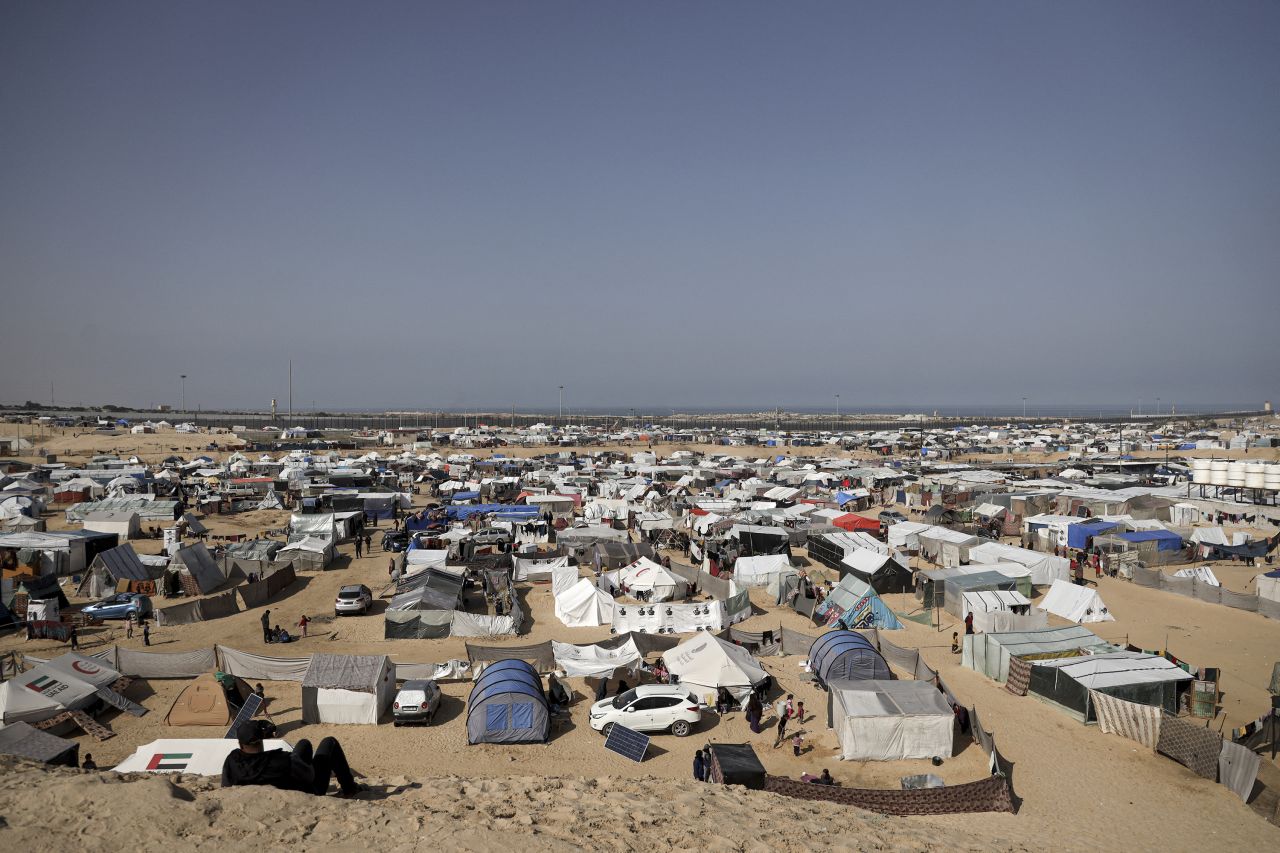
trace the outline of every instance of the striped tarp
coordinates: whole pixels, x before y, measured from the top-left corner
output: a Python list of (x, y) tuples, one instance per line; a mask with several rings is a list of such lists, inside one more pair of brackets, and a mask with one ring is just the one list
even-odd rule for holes
[(1089, 693), (1101, 730), (1105, 733), (1113, 733), (1138, 742), (1153, 750), (1160, 739), (1162, 714), (1160, 708), (1125, 701), (1091, 689)]
[(1010, 658), (1008, 677), (1005, 686), (1007, 691), (1016, 695), (1025, 696), (1028, 692), (1031, 673), (1031, 663), (1024, 658), (1014, 656)]

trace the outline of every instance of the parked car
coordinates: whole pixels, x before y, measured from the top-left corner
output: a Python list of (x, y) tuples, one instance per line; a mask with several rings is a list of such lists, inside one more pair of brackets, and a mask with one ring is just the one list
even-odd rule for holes
[(473, 534), (472, 541), (477, 545), (487, 545), (509, 543), (512, 538), (511, 532), (502, 528), (491, 527), (482, 529)]
[(344, 585), (338, 592), (335, 601), (335, 615), (339, 616), (354, 613), (367, 614), (372, 604), (373, 597), (371, 591), (366, 585)]
[(895, 510), (887, 510), (879, 513), (878, 518), (880, 522), (887, 525), (892, 525), (909, 520), (901, 513)]
[(382, 551), (387, 552), (399, 553), (403, 551), (407, 548), (409, 537), (408, 531), (402, 529), (395, 531), (388, 531), (383, 534), (381, 542)]
[(590, 710), (590, 726), (607, 736), (615, 723), (637, 731), (670, 731), (679, 738), (690, 734), (701, 718), (702, 709), (697, 699), (680, 685), (640, 685), (614, 697), (596, 702)]
[(99, 602), (87, 606), (82, 609), (83, 614), (98, 619), (140, 619), (151, 614), (153, 610), (150, 598), (143, 594), (125, 592), (115, 594)]
[(393, 702), (393, 724), (397, 727), (405, 723), (423, 722), (431, 724), (441, 702), (441, 691), (434, 680), (408, 680), (401, 687)]

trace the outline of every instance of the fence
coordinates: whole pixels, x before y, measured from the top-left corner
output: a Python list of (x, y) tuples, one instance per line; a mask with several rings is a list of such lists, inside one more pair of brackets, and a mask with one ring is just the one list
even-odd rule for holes
[(1260, 614), (1270, 619), (1280, 619), (1280, 602), (1250, 594), (1239, 593), (1203, 582), (1196, 578), (1178, 578), (1170, 576), (1157, 569), (1150, 569), (1135, 565), (1131, 568), (1132, 582), (1145, 587), (1159, 589), (1204, 601)]

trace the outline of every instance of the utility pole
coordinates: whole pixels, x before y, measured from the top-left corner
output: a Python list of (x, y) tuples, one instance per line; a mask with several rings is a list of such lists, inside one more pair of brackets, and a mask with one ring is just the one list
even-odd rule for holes
[(185, 403), (185, 380), (188, 376), (185, 374), (180, 374), (181, 383), (180, 410), (184, 413), (186, 412)]
[(292, 424), (293, 418), (293, 400), (292, 377), (292, 362), (289, 358), (288, 365), (288, 401), (289, 419)]
[(840, 416), (840, 396), (837, 392), (835, 395), (835, 412), (838, 428), (838, 424)]
[(564, 416), (563, 405), (563, 397), (564, 385), (559, 385), (559, 408), (558, 419), (562, 425)]
[(1022, 414), (1024, 421), (1027, 413), (1026, 409), (1027, 397), (1023, 395), (1022, 400)]

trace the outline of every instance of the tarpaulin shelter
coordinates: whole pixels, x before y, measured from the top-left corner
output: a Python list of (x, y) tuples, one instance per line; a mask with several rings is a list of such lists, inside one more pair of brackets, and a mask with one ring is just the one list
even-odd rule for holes
[(988, 633), (979, 635), (966, 635), (963, 639), (962, 665), (980, 672), (1001, 683), (1008, 680), (1011, 659), (1016, 657), (1030, 660), (1059, 658), (1082, 654), (1113, 651), (1117, 648), (1081, 625), (1068, 626), (1025, 631)]
[(222, 585), (227, 580), (222, 570), (206, 547), (201, 541), (180, 548), (172, 555), (169, 568), (171, 572), (177, 572), (184, 591), (189, 595), (202, 595), (210, 593)]
[(1089, 695), (1091, 690), (1133, 703), (1161, 708), (1171, 714), (1177, 714), (1180, 696), (1189, 689), (1194, 676), (1164, 658), (1138, 652), (1119, 651), (1111, 653), (1061, 659), (1036, 661), (1032, 664), (1029, 685), (1029, 693), (1058, 705), (1084, 722), (1097, 718)]
[(1173, 531), (1165, 530), (1144, 530), (1119, 533), (1116, 537), (1134, 544), (1155, 542), (1158, 551), (1177, 551), (1182, 549), (1183, 545), (1182, 537)]
[[(170, 772), (209, 776), (220, 776), (227, 755), (239, 747), (236, 738), (217, 737), (194, 739), (161, 739), (138, 747), (133, 754), (112, 769), (118, 773), (145, 772)], [(292, 748), (286, 741), (278, 739), (263, 740), (264, 751), (280, 750), (291, 752)]]
[[(657, 556), (653, 547), (647, 543), (634, 544), (627, 542), (598, 541), (594, 543), (591, 561), (597, 570), (604, 571), (613, 571), (618, 570), (635, 562), (642, 558), (647, 558), (651, 560)], [(564, 542), (564, 535), (558, 535), (558, 541)]]
[(1089, 547), (1092, 537), (1115, 530), (1121, 527), (1120, 522), (1111, 522), (1100, 519), (1091, 519), (1084, 522), (1067, 525), (1067, 546), (1076, 549), (1083, 549)]
[(841, 562), (839, 569), (842, 577), (850, 574), (868, 584), (879, 594), (907, 592), (913, 588), (913, 573), (902, 558), (896, 555), (887, 555), (860, 548), (845, 555)]
[(130, 543), (126, 543), (115, 548), (98, 553), (94, 558), (77, 589), (77, 594), (84, 597), (100, 598), (115, 592), (120, 581), (135, 581), (144, 582), (153, 580), (154, 576), (142, 562)]
[(836, 733), (842, 760), (873, 760), (888, 761), (952, 756), (954, 746), (955, 714), (942, 693), (930, 682), (906, 680), (849, 680), (839, 679), (829, 684), (828, 703), (829, 723)]
[(475, 681), (468, 700), (466, 721), (469, 744), (486, 743), (540, 743), (548, 740), (550, 729), (549, 704), (540, 678), (532, 666), (523, 660), (505, 659), (496, 661), (485, 668)]
[(97, 689), (112, 684), (121, 674), (102, 661), (74, 653), (69, 653), (38, 665), (32, 669), (0, 684), (0, 725), (21, 721), (34, 723), (50, 718), (66, 710), (79, 710), (98, 700)]
[(903, 626), (890, 609), (869, 585), (850, 574), (843, 577), (815, 611), (815, 618), (831, 626), (838, 625), (845, 628), (857, 628), (898, 629)]
[(750, 744), (736, 744), (715, 743), (707, 745), (708, 759), (708, 779), (713, 782), (728, 785), (738, 785), (757, 790), (763, 789), (767, 781), (766, 771)]
[(1043, 599), (1040, 606), (1045, 610), (1073, 622), (1082, 623), (1109, 621), (1116, 621), (1095, 589), (1076, 585), (1057, 579)]
[(594, 627), (612, 623), (614, 601), (611, 596), (599, 588), (589, 578), (581, 578), (572, 585), (555, 596), (554, 603), (555, 615), (568, 627)]
[(382, 713), (390, 706), (395, 694), (395, 667), (386, 655), (336, 655), (314, 653), (302, 682), (302, 717), (304, 723), (367, 724), (376, 725)]
[(683, 641), (664, 655), (664, 659), (671, 673), (679, 677), (681, 684), (691, 688), (710, 705), (714, 705), (717, 690), (723, 686), (739, 701), (745, 700), (752, 688), (769, 675), (747, 650), (713, 635), (701, 633)]
[(852, 513), (846, 513), (832, 519), (829, 523), (846, 531), (878, 531), (880, 524), (878, 520)]
[(888, 680), (892, 678), (891, 670), (881, 654), (866, 636), (848, 630), (835, 630), (820, 635), (813, 643), (808, 652), (809, 669), (821, 684), (829, 684), (834, 680), (862, 679), (873, 680)]
[(20, 721), (7, 725), (0, 729), (0, 755), (9, 755), (33, 761), (59, 766), (78, 767), (78, 743), (53, 735)]

